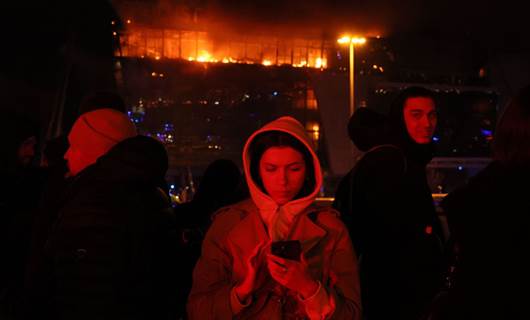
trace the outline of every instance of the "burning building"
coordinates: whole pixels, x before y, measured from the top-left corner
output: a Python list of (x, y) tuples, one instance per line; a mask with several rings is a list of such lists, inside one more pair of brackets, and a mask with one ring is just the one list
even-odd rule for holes
[(177, 59), (209, 63), (233, 63), (273, 65), (288, 65), (296, 67), (327, 68), (328, 58), (333, 44), (323, 39), (299, 38), (283, 38), (271, 36), (234, 35), (229, 38), (220, 38), (206, 31), (167, 29), (157, 29), (137, 26), (129, 28), (120, 34), (120, 48), (116, 56), (161, 59)]

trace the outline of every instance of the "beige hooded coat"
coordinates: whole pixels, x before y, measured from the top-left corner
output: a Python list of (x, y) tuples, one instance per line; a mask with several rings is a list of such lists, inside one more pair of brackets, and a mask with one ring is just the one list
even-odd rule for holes
[[(311, 146), (311, 142), (302, 125), (291, 117), (282, 117), (266, 125), (255, 133), (248, 139), (243, 152), (243, 163), (251, 198), (218, 211), (203, 243), (202, 254), (195, 268), (193, 276), (193, 285), (188, 302), (188, 315), (191, 320), (224, 319), (265, 319), (269, 320), (284, 319), (360, 319), (360, 294), (356, 256), (347, 230), (333, 209), (317, 207), (313, 203), (320, 189), (322, 178), (319, 161)], [(251, 178), (249, 148), (255, 136), (266, 131), (280, 131), (288, 133), (302, 142), (309, 150), (313, 158), (315, 181), (314, 190), (307, 196), (291, 201), (279, 207)], [(320, 287), (314, 295), (304, 300), (300, 296), (276, 283), (269, 274), (263, 255), (259, 257), (260, 264), (254, 292), (250, 300), (244, 305), (238, 300), (233, 290), (236, 285), (242, 281), (246, 273), (246, 262), (256, 248), (265, 246), (273, 240), (289, 240), (299, 240), (302, 245), (302, 253), (308, 265), (308, 269), (315, 280), (319, 281)]]

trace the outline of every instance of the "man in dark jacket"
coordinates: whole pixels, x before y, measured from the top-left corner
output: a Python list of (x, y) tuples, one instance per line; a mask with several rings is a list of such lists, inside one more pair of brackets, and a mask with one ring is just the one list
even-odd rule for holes
[(161, 144), (150, 138), (136, 135), (135, 127), (124, 114), (111, 109), (100, 109), (85, 113), (76, 121), (69, 135), (70, 148), (65, 155), (72, 178), (70, 184), (63, 195), (57, 218), (48, 235), (43, 251), (33, 253), (42, 255), (42, 259), (33, 259), (28, 280), (33, 317), (60, 319), (167, 319), (172, 317), (175, 286), (173, 271), (176, 265), (177, 241), (175, 220), (167, 197), (160, 189), (168, 164), (167, 153)]
[(428, 90), (421, 88), (410, 88), (402, 92), (393, 105), (387, 118), (367, 109), (360, 109), (353, 115), (349, 125), (350, 137), (359, 149), (367, 152), (341, 182), (337, 191), (334, 205), (341, 213), (350, 230), (353, 243), (361, 262), (361, 290), (363, 298), (363, 310), (368, 320), (389, 319), (418, 319), (441, 285), (443, 268), (441, 230), (426, 177), (426, 166), (433, 154), (431, 139), (436, 125), (436, 114), (433, 96)]

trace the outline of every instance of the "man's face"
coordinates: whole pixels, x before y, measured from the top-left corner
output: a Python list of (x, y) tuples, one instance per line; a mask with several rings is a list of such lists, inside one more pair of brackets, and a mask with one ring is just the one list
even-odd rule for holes
[(436, 127), (437, 121), (437, 116), (433, 99), (426, 97), (412, 97), (407, 99), (403, 110), (404, 114), (404, 119), (409, 136), (418, 144), (426, 144), (430, 143)]
[(35, 149), (37, 141), (35, 136), (32, 136), (23, 141), (20, 145), (17, 151), (17, 157), (20, 164), (25, 167), (29, 165), (33, 159), (35, 155)]
[(70, 176), (74, 176), (76, 175), (87, 167), (95, 162), (82, 153), (79, 149), (74, 146), (70, 145), (69, 149), (67, 151), (64, 156), (64, 158), (67, 162), (68, 167)]

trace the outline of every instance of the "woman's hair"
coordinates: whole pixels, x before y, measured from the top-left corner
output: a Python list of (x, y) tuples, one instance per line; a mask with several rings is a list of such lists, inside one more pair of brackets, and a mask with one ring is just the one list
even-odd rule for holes
[(525, 164), (530, 165), (530, 86), (526, 86), (517, 93), (517, 94), (506, 107), (498, 122), (493, 142), (493, 158), (503, 163), (510, 164)]
[(302, 154), (306, 168), (306, 178), (301, 190), (295, 198), (300, 198), (309, 195), (313, 190), (315, 186), (315, 174), (313, 161), (313, 157), (307, 147), (299, 140), (290, 134), (280, 131), (267, 131), (256, 136), (249, 147), (250, 165), (250, 172), (253, 180), (263, 192), (266, 192), (260, 175), (259, 166), (260, 160), (266, 150), (272, 147), (290, 147)]

